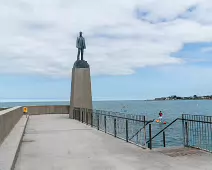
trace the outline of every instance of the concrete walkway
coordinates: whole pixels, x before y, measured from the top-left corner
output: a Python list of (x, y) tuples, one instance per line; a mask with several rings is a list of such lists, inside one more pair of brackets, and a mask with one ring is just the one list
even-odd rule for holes
[(41, 115), (37, 116), (30, 116), (17, 161), (16, 163), (15, 170), (165, 170), (179, 170), (183, 169), (190, 170), (212, 170), (212, 154), (207, 154), (178, 157), (171, 157), (155, 151), (145, 150), (134, 145), (121, 140), (117, 139), (112, 136), (103, 133), (74, 120), (68, 119), (68, 115)]

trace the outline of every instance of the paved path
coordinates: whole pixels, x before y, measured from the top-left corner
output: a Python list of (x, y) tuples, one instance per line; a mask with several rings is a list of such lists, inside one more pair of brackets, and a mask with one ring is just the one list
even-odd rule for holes
[(136, 146), (115, 138), (114, 137), (103, 133), (74, 120), (68, 119), (68, 115), (41, 115), (37, 116), (30, 116), (20, 152), (16, 163), (15, 170), (165, 170), (179, 170), (183, 169), (190, 170), (212, 170), (212, 159), (211, 154), (198, 155), (178, 157), (171, 157), (155, 151), (145, 150)]

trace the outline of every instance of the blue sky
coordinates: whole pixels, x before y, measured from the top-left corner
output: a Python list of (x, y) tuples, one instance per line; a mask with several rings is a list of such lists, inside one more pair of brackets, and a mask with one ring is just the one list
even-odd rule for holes
[(118, 0), (115, 2), (112, 0), (102, 1), (100, 6), (98, 0), (94, 0), (87, 2), (80, 0), (76, 1), (60, 0), (51, 0), (31, 2), (24, 0), (17, 0), (16, 2), (0, 0), (0, 38), (0, 101), (21, 100), (69, 100), (71, 85), (71, 70), (76, 57), (77, 51), (75, 47), (76, 38), (79, 31), (83, 31), (86, 39), (86, 45), (85, 58), (89, 63), (91, 67), (92, 79), (93, 100), (128, 100), (151, 99), (157, 97), (173, 95), (190, 96), (195, 94), (200, 95), (212, 94), (211, 83), (212, 85), (212, 30), (212, 4), (210, 0), (192, 0), (172, 2), (165, 0), (158, 1), (154, 0), (149, 1), (145, 0)]

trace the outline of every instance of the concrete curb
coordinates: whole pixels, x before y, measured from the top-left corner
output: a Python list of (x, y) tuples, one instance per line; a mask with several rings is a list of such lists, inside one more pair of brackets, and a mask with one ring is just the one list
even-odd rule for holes
[(29, 116), (27, 116), (27, 118), (24, 116), (21, 117), (21, 118), (14, 127), (9, 134), (0, 147), (0, 170), (13, 170), (15, 167), (16, 162), (21, 145), (22, 141), (25, 131), (29, 118)]
[(24, 129), (19, 142), (18, 147), (16, 151), (14, 159), (12, 165), (11, 170), (14, 170), (15, 166), (18, 156), (18, 154), (20, 150), (22, 142), (23, 137), (25, 133), (26, 127), (29, 119), (29, 115), (28, 114), (27, 118)]

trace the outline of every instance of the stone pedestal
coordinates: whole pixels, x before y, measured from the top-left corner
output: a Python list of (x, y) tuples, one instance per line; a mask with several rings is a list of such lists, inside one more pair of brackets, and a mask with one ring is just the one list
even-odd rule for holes
[(73, 68), (72, 69), (72, 73), (71, 92), (70, 107), (69, 116), (70, 118), (74, 118), (73, 109), (75, 108), (79, 108), (92, 109), (92, 95), (91, 84), (90, 69), (89, 65), (86, 61), (82, 60), (77, 60), (74, 64)]

